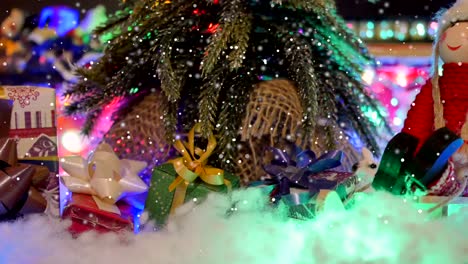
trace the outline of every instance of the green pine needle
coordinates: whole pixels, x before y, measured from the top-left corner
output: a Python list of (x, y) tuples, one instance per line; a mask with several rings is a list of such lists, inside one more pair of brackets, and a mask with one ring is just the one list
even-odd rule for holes
[(248, 46), (249, 39), (252, 22), (251, 23), (252, 18), (246, 11), (245, 3), (241, 0), (223, 1), (223, 10), (221, 13), (221, 21), (206, 50), (206, 55), (202, 63), (203, 76), (206, 76), (212, 72), (223, 54), (229, 47), (229, 44), (233, 45), (234, 51), (232, 51), (228, 57), (231, 62), (231, 66), (233, 70), (239, 68), (242, 64), (244, 54)]
[(202, 86), (199, 101), (199, 112), (202, 134), (205, 137), (207, 137), (213, 133), (217, 115), (218, 105), (218, 100), (220, 92), (223, 88), (223, 84), (224, 78), (223, 74), (224, 72), (222, 67), (218, 67), (210, 76)]
[(310, 44), (297, 36), (288, 34), (288, 29), (283, 29), (284, 36), (280, 39), (284, 44), (284, 53), (289, 63), (288, 68), (292, 80), (296, 82), (300, 98), (302, 98), (303, 112), (303, 120), (304, 136), (308, 137), (315, 127), (319, 109), (318, 100), (318, 90), (319, 88), (315, 71), (313, 58)]

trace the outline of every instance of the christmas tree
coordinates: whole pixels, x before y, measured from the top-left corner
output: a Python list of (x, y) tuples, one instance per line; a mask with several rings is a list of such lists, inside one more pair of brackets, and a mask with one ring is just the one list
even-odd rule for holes
[[(84, 131), (89, 133), (105, 106), (117, 98), (123, 98), (126, 103), (121, 105), (120, 110), (129, 109), (140, 98), (155, 93), (163, 94), (157, 106), (163, 108), (163, 114), (157, 122), (164, 122), (165, 132), (168, 140), (173, 139), (176, 132), (188, 131), (195, 122), (200, 122), (203, 135), (214, 133), (219, 137), (218, 152), (221, 160), (232, 164), (237, 148), (231, 146), (238, 138), (251, 92), (259, 82), (277, 79), (286, 79), (294, 82), (302, 106), (301, 137), (310, 139), (315, 134), (320, 134), (327, 147), (333, 148), (340, 131), (354, 131), (364, 143), (378, 153), (379, 149), (377, 141), (384, 118), (380, 108), (361, 83), (361, 74), (364, 67), (373, 65), (372, 59), (361, 40), (357, 38), (338, 14), (334, 2), (330, 0), (205, 0), (201, 1), (187, 0), (140, 0), (136, 1), (124, 1), (122, 9), (104, 26), (96, 30), (97, 34), (114, 34), (108, 45), (102, 58), (90, 68), (78, 70), (83, 79), (68, 92), (74, 101), (67, 108), (69, 114), (87, 113), (87, 121)], [(372, 118), (364, 112), (374, 113)]]

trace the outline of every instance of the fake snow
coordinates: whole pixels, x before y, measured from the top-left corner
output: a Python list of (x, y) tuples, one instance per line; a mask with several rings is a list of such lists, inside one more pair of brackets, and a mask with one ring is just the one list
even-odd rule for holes
[(305, 222), (286, 218), (281, 209), (275, 210), (267, 209), (258, 190), (244, 190), (233, 193), (233, 199), (238, 202), (234, 211), (228, 218), (225, 210), (231, 207), (232, 202), (225, 197), (214, 194), (208, 197), (206, 202), (194, 208), (190, 204), (183, 207), (179, 216), (175, 217), (167, 229), (160, 232), (144, 231), (137, 235), (131, 234), (119, 235), (111, 234), (99, 235), (92, 233), (87, 233), (74, 240), (65, 230), (69, 222), (50, 219), (44, 216), (37, 216), (17, 222), (0, 224), (0, 263), (29, 264), (43, 264), (66, 263), (72, 264), (97, 263), (127, 264), (131, 263), (194, 264), (207, 264), (230, 263), (236, 264), (255, 263), (282, 264), (349, 263), (465, 263), (468, 258), (468, 230), (466, 226), (468, 215), (466, 210), (442, 220), (425, 220), (426, 215), (420, 212), (411, 204), (385, 193), (377, 193), (363, 199), (350, 211), (325, 211), (316, 220)]

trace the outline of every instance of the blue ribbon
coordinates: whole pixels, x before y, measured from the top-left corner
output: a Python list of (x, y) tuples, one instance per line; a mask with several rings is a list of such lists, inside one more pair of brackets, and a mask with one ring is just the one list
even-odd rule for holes
[[(337, 182), (324, 179), (311, 179), (313, 175), (336, 167), (341, 165), (341, 161), (344, 154), (342, 151), (331, 151), (317, 158), (314, 152), (310, 150), (303, 150), (296, 146), (293, 150), (291, 154), (276, 148), (272, 148), (274, 158), (271, 164), (265, 165), (264, 170), (273, 177), (264, 181), (263, 185), (276, 185), (271, 194), (271, 197), (278, 201), (282, 199), (287, 205), (296, 205), (308, 203), (310, 199), (314, 197), (322, 189), (333, 189), (337, 186)], [(292, 187), (309, 191), (297, 194), (291, 194), (290, 190)]]

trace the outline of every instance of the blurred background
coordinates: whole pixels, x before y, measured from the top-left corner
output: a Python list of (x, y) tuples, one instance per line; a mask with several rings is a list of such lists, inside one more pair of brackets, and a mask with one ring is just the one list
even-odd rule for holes
[[(402, 0), (380, 1), (374, 4), (368, 2), (363, 0), (336, 0), (341, 13), (346, 19), (382, 19), (400, 17), (410, 17), (429, 18), (440, 8), (449, 4), (454, 1), (442, 0)], [(65, 5), (86, 10), (99, 4), (105, 5), (111, 11), (115, 9), (118, 5), (119, 0), (87, 0), (83, 1), (49, 0), (2, 0), (1, 7), (2, 11), (1, 18), (5, 16), (10, 9), (15, 7), (24, 9), (33, 12), (37, 12), (46, 6), (55, 5)]]

